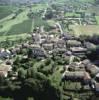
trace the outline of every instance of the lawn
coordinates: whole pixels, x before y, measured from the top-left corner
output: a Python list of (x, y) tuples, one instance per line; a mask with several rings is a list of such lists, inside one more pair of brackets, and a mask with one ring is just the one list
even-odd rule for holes
[(74, 32), (74, 34), (78, 35), (82, 34), (87, 35), (99, 34), (99, 25), (89, 25), (85, 26), (79, 25), (71, 25), (70, 27)]

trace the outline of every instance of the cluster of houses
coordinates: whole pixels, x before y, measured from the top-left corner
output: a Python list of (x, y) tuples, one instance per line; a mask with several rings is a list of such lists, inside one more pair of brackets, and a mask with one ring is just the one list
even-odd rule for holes
[(95, 93), (99, 93), (99, 67), (92, 63), (90, 60), (87, 59), (79, 62), (74, 62), (68, 65), (64, 66), (64, 72), (62, 76), (62, 82), (69, 81), (67, 80), (74, 82), (80, 82), (82, 86), (82, 87), (89, 86), (89, 88), (87, 89), (94, 91)]

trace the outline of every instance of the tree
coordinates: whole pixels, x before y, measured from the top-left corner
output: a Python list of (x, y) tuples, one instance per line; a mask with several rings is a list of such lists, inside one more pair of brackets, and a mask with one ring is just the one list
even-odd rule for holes
[(32, 56), (32, 49), (30, 47), (28, 50), (28, 58), (31, 58)]
[(18, 71), (18, 77), (20, 80), (24, 80), (25, 78), (25, 70), (22, 68), (21, 67)]
[(37, 72), (35, 76), (37, 77), (35, 78), (30, 78), (26, 79), (24, 85), (23, 84), (24, 88), (23, 86), (24, 90), (24, 94), (26, 91), (26, 95), (31, 96), (35, 97), (34, 98), (34, 100), (52, 100), (50, 99), (55, 100), (60, 100), (60, 90), (58, 86), (52, 85), (50, 80), (48, 79), (46, 78), (48, 77), (44, 77), (46, 76), (42, 74)]

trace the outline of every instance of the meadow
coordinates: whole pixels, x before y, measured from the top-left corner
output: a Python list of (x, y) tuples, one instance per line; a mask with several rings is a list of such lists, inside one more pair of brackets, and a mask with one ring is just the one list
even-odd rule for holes
[(75, 36), (76, 34), (77, 36), (82, 34), (87, 35), (99, 34), (99, 25), (85, 25), (87, 26), (79, 25), (71, 25), (70, 27), (74, 32)]
[(21, 23), (13, 25), (9, 31), (8, 31), (7, 35), (12, 35), (16, 34), (29, 33), (31, 31), (32, 21), (31, 19), (28, 19), (26, 20)]
[(12, 14), (15, 9), (16, 11), (16, 7), (8, 6), (0, 6), (0, 19), (1, 19), (8, 16), (8, 15)]

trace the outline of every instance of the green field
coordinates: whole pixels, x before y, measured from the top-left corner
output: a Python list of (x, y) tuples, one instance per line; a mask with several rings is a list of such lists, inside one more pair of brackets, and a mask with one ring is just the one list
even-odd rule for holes
[(16, 7), (8, 6), (0, 6), (0, 19), (1, 19), (8, 16), (8, 15), (12, 14), (15, 9), (16, 11)]
[(32, 21), (31, 19), (28, 19), (26, 20), (21, 23), (13, 25), (10, 30), (9, 30), (7, 35), (19, 34), (23, 33), (27, 33), (31, 31)]
[(99, 16), (96, 16), (96, 20), (98, 25), (99, 25)]
[(74, 34), (78, 35), (85, 34), (83, 35), (88, 35), (99, 34), (99, 25), (85, 25), (87, 26), (79, 25), (71, 25), (70, 27), (74, 32)]
[(0, 42), (3, 41), (7, 40), (5, 39), (11, 40), (15, 41), (14, 40), (27, 39), (25, 38), (30, 37), (30, 35), (25, 33), (23, 34), (19, 34), (6, 36), (0, 36)]
[[(44, 21), (38, 17), (34, 20), (31, 19), (27, 16), (30, 11), (30, 8), (28, 7), (23, 7), (21, 6), (20, 8), (15, 6), (16, 7), (8, 6), (0, 6), (0, 41), (4, 41), (6, 38), (7, 37), (9, 36), (10, 40), (11, 38), (16, 39), (18, 38), (15, 38), (16, 36), (17, 35), (21, 37), (23, 36), (23, 33), (25, 37), (29, 35), (26, 34), (24, 33), (27, 33), (29, 33), (33, 31), (34, 26), (37, 27), (35, 26), (40, 26), (44, 25), (47, 26), (47, 22)], [(31, 10), (34, 12), (39, 12), (37, 11), (42, 10), (46, 9), (47, 5), (45, 4), (33, 4)], [(13, 16), (15, 16), (15, 12), (19, 11), (18, 10), (18, 9), (22, 9), (23, 11), (17, 14), (17, 15), (13, 20)]]

